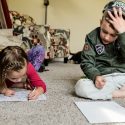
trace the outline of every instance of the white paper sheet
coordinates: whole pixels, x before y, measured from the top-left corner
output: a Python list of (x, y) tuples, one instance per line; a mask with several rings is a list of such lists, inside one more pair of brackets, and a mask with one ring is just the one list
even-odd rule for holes
[[(5, 101), (28, 101), (27, 97), (30, 91), (28, 90), (23, 90), (25, 89), (21, 90), (16, 90), (18, 91), (14, 90), (16, 91), (15, 95), (14, 95), (10, 97), (5, 96), (2, 94), (0, 94), (0, 102)], [(42, 96), (41, 94), (37, 100), (46, 100), (46, 97), (43, 93)]]
[(125, 122), (125, 108), (121, 106), (115, 102), (111, 101), (93, 101), (91, 102), (75, 102), (75, 103), (79, 109), (88, 120), (91, 123), (106, 123), (121, 122)]

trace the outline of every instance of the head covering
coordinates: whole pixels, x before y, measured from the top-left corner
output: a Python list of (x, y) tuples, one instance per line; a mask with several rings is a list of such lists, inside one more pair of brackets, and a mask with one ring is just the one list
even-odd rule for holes
[(125, 2), (118, 0), (113, 0), (115, 1), (111, 1), (105, 5), (103, 11), (102, 10), (103, 13), (109, 11), (113, 11), (113, 7), (117, 8), (115, 9), (121, 8), (124, 16), (125, 14)]

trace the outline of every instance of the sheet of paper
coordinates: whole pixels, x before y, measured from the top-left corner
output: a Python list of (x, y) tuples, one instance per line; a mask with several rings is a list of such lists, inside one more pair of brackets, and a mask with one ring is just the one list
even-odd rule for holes
[(93, 101), (91, 102), (75, 102), (75, 103), (79, 109), (88, 120), (91, 123), (108, 123), (121, 122), (125, 122), (125, 108), (121, 106), (115, 102), (111, 101)]
[[(27, 97), (30, 91), (28, 90), (23, 90), (25, 89), (21, 90), (16, 90), (18, 91), (14, 90), (16, 91), (15, 95), (14, 95), (10, 97), (5, 96), (2, 94), (0, 94), (0, 102), (3, 101), (28, 101)], [(41, 94), (37, 100), (46, 100), (46, 97), (43, 93), (42, 96)]]

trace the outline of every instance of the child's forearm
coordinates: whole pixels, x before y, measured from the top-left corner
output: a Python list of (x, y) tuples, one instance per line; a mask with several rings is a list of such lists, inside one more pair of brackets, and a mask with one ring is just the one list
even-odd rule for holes
[(1, 94), (4, 94), (6, 90), (6, 88), (1, 88), (0, 91)]
[(2, 94), (3, 90), (4, 92), (7, 87), (7, 85), (5, 84), (0, 84), (0, 94), (1, 92)]
[(35, 87), (35, 88), (38, 92), (42, 94), (43, 92), (44, 94), (44, 90), (41, 86), (39, 87)]

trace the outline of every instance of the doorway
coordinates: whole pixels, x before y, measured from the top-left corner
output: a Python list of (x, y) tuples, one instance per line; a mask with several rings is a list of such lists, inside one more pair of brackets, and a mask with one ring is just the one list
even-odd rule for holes
[(0, 0), (0, 27), (1, 29), (12, 28), (12, 22), (11, 21), (9, 12), (8, 7), (6, 0)]

